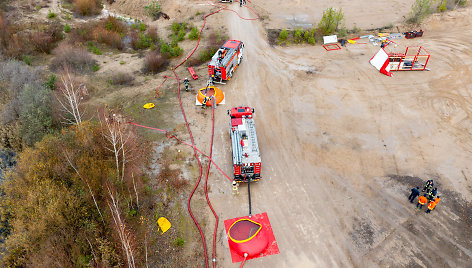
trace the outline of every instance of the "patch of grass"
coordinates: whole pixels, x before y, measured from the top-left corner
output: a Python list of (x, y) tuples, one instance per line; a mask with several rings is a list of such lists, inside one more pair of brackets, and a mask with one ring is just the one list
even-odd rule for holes
[(97, 72), (100, 68), (99, 65), (95, 64), (93, 67), (93, 72)]
[(50, 10), (49, 9), (47, 16), (47, 18), (52, 19), (50, 18), (55, 18), (56, 16), (56, 14)]
[(119, 72), (117, 72), (110, 77), (108, 81), (113, 85), (131, 85), (133, 82), (135, 78), (129, 73)]
[(161, 9), (160, 3), (157, 1), (153, 1), (148, 5), (144, 7), (144, 8), (149, 16), (153, 18), (155, 20), (159, 18)]
[(102, 53), (98, 47), (91, 41), (89, 43), (88, 41), (87, 48), (88, 50), (96, 55), (102, 55)]
[(122, 65), (126, 64), (126, 62), (122, 60), (120, 61), (120, 65)]
[(22, 55), (22, 60), (25, 64), (30, 65), (31, 65), (32, 61), (31, 63), (31, 57), (27, 55)]
[(133, 26), (130, 26), (134, 29), (136, 29), (142, 32), (146, 31), (147, 27), (144, 23), (140, 22), (136, 23), (131, 25)]
[(65, 33), (69, 33), (71, 29), (71, 26), (69, 24), (65, 24), (63, 29)]
[(184, 239), (180, 238), (178, 238), (174, 241), (174, 245), (177, 246), (181, 247), (183, 246), (185, 242)]
[(199, 16), (201, 14), (200, 11), (197, 11), (195, 14), (195, 16)]
[(45, 87), (51, 90), (55, 90), (56, 88), (56, 82), (57, 78), (55, 74), (53, 73), (51, 73), (48, 79), (45, 83)]

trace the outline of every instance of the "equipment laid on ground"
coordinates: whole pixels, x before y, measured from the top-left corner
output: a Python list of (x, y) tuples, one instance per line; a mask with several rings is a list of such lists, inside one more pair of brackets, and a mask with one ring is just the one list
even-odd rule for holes
[(323, 49), (324, 47), (326, 51), (338, 50), (342, 48), (337, 44), (338, 40), (337, 35), (331, 35), (329, 36), (323, 36), (323, 42), (324, 40)]
[(375, 67), (382, 73), (388, 76), (392, 76), (391, 71), (417, 71), (430, 70), (426, 67), (430, 57), (430, 55), (423, 47), (419, 46), (410, 46), (406, 48), (405, 53), (399, 53), (387, 52), (382, 48), (370, 59), (370, 63)]
[(260, 181), (261, 165), (261, 159), (257, 139), (255, 125), (253, 117), (254, 109), (249, 107), (235, 107), (227, 111), (231, 118), (231, 126), (230, 133), (232, 141), (233, 166), (234, 168), (234, 180), (240, 182)]
[(220, 2), (225, 3), (233, 3), (233, 0), (220, 0)]
[(267, 213), (263, 213), (254, 215), (225, 220), (224, 223), (227, 235), (228, 242), (232, 260), (233, 263), (238, 262), (243, 262), (247, 260), (271, 255), (278, 254), (279, 250)]
[(188, 70), (194, 80), (197, 80), (199, 77), (198, 76), (195, 72), (193, 68), (194, 67), (189, 67)]
[(418, 31), (414, 30), (414, 31), (405, 32), (404, 34), (406, 39), (412, 39), (418, 37), (422, 37), (424, 32), (423, 30)]
[(405, 53), (388, 53), (390, 69), (392, 71), (417, 71), (430, 70), (426, 68), (430, 55), (422, 46), (410, 46), (406, 48)]
[(213, 82), (222, 83), (225, 81), (230, 80), (232, 76), (234, 71), (240, 63), (243, 57), (243, 51), (244, 45), (242, 41), (234, 40), (227, 40), (224, 44), (215, 54), (208, 65), (209, 76), (213, 78)]
[[(202, 105), (205, 99), (209, 100), (212, 96), (214, 97), (217, 105), (220, 104), (224, 104), (224, 94), (219, 88), (212, 86), (211, 86), (199, 89), (197, 94), (196, 101), (195, 105)], [(212, 106), (211, 101), (207, 101), (205, 105), (208, 106)]]
[(156, 106), (155, 105), (154, 103), (145, 103), (147, 104), (143, 105), (143, 108), (148, 109), (150, 109)]

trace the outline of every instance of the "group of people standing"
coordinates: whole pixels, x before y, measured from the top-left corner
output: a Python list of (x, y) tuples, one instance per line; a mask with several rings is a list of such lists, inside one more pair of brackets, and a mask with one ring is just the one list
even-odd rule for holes
[(437, 188), (433, 189), (434, 185), (434, 184), (433, 180), (428, 180), (425, 185), (421, 192), (425, 193), (421, 195), (420, 196), (420, 191), (418, 186), (415, 188), (411, 188), (411, 193), (409, 197), (409, 202), (413, 203), (416, 197), (419, 196), (417, 205), (415, 206), (419, 209), (420, 209), (429, 202), (428, 206), (427, 207), (426, 213), (430, 213), (433, 210), (440, 200), (440, 196), (438, 195), (437, 194)]

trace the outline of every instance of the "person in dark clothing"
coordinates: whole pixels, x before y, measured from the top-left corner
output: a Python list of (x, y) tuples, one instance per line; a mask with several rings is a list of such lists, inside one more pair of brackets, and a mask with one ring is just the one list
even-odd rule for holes
[(409, 200), (412, 204), (414, 200), (420, 193), (418, 185), (416, 188), (412, 188), (411, 191), (411, 193), (409, 197)]
[(427, 194), (428, 201), (429, 200), (433, 200), (437, 193), (437, 188), (432, 189), (434, 190), (428, 189)]
[(185, 86), (185, 90), (188, 91), (189, 91), (189, 79), (187, 78), (185, 78), (183, 82)]
[(202, 103), (202, 109), (205, 109), (206, 107), (206, 106), (208, 99), (209, 98), (205, 97)]
[(427, 190), (431, 190), (433, 188), (434, 184), (433, 180), (428, 180), (425, 185), (422, 191), (423, 192), (425, 192)]

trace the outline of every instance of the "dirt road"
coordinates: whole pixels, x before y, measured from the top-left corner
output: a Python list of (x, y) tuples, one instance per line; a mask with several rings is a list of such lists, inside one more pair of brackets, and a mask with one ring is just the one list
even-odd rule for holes
[[(226, 106), (217, 108), (214, 159), (223, 166), (225, 171), (231, 174), (231, 157), (226, 109), (242, 104), (254, 107), (259, 144), (263, 161), (262, 180), (252, 187), (253, 213), (268, 212), (281, 254), (248, 261), (245, 267), (367, 267), (378, 266), (467, 267), (472, 261), (472, 175), (468, 167), (471, 160), (471, 74), (472, 56), (466, 47), (472, 40), (471, 9), (464, 9), (447, 15), (431, 17), (426, 24), (425, 38), (404, 44), (423, 44), (431, 53), (430, 72), (397, 73), (391, 78), (379, 74), (367, 61), (378, 48), (368, 45), (351, 46), (338, 52), (325, 52), (321, 46), (310, 47), (272, 48), (268, 44), (260, 21), (241, 21), (235, 14), (227, 13), (226, 19), (231, 38), (242, 40), (246, 43), (245, 59), (229, 83), (221, 87), (227, 95)], [(211, 199), (221, 218), (217, 251), (219, 267), (238, 267), (231, 262), (222, 220), (247, 215), (247, 193), (242, 186), (240, 196), (232, 197), (229, 182), (214, 170), (211, 176)], [(423, 183), (428, 178), (433, 178), (439, 187), (441, 201), (431, 215), (415, 209), (407, 200), (410, 188)], [(240, 14), (249, 17), (250, 13), (244, 8)], [(207, 224), (207, 234), (211, 233), (212, 224)]]

